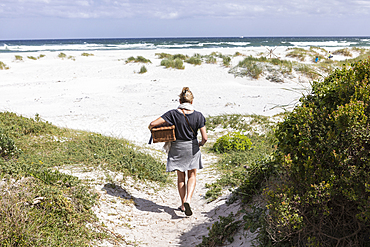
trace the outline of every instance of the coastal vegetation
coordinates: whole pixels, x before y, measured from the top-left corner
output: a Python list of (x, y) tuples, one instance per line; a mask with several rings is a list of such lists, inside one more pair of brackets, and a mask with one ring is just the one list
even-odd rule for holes
[(18, 61), (23, 61), (23, 57), (19, 55), (15, 55), (15, 60)]
[(0, 70), (6, 70), (10, 68), (4, 63), (5, 62), (0, 61)]
[(67, 57), (67, 55), (66, 54), (61, 52), (61, 53), (58, 54), (58, 57), (63, 59)]
[(143, 65), (140, 69), (139, 74), (142, 74), (147, 72), (147, 68)]
[(160, 65), (165, 67), (168, 68), (185, 69), (185, 66), (183, 64), (183, 60), (182, 60), (179, 58), (174, 59), (170, 58), (166, 58), (162, 60)]
[(151, 63), (151, 61), (150, 60), (145, 58), (142, 56), (137, 56), (136, 58), (132, 56), (130, 57), (126, 60), (126, 63)]
[(190, 64), (197, 65), (201, 65), (202, 63), (202, 56), (199, 54), (194, 54), (193, 56), (185, 60), (185, 62), (189, 63)]
[(0, 187), (3, 192), (0, 196), (0, 242), (2, 246), (83, 246), (96, 244), (103, 239), (110, 241), (125, 241), (117, 234), (113, 235), (98, 221), (91, 209), (96, 204), (98, 196), (86, 183), (76, 177), (59, 172), (63, 168), (70, 165), (77, 165), (82, 168), (118, 172), (124, 176), (143, 181), (152, 181), (165, 185), (169, 180), (161, 163), (147, 154), (141, 152), (127, 141), (88, 132), (59, 128), (43, 120), (37, 115), (33, 118), (26, 118), (10, 112), (0, 112)]
[[(231, 241), (230, 235), (223, 234), (232, 226), (259, 233), (255, 243), (261, 246), (369, 246), (370, 200), (369, 178), (370, 136), (370, 89), (369, 79), (370, 60), (363, 60), (335, 70), (323, 80), (313, 82), (311, 93), (302, 97), (292, 112), (287, 112), (282, 120), (275, 125), (273, 120), (270, 130), (270, 143), (274, 148), (260, 158), (248, 163), (244, 160), (239, 161), (237, 166), (233, 166), (230, 173), (237, 188), (229, 200), (230, 204), (238, 197), (250, 209), (239, 212), (244, 214), (243, 222), (232, 217), (222, 218), (210, 228), (208, 236), (204, 236), (201, 246), (216, 246), (207, 244), (214, 238), (216, 233), (220, 234), (217, 239), (223, 241), (216, 244), (223, 244), (226, 240)], [(230, 122), (241, 117), (226, 117), (222, 116), (216, 123), (234, 128), (244, 126)], [(237, 167), (244, 167), (244, 171), (239, 176), (235, 175)], [(252, 149), (256, 143), (251, 137)], [(241, 153), (246, 157), (249, 150)], [(223, 160), (224, 167), (229, 165)], [(209, 121), (212, 127), (215, 121)], [(234, 152), (231, 158), (236, 159)], [(229, 173), (224, 172), (223, 178)], [(223, 154), (222, 160), (227, 155)]]
[(37, 58), (33, 56), (27, 56), (27, 58), (33, 60), (37, 60)]
[(58, 54), (58, 57), (62, 59), (66, 59), (65, 58), (75, 61), (75, 57), (70, 55), (71, 56), (66, 57), (68, 56), (64, 53), (62, 52)]
[(95, 55), (91, 53), (87, 53), (85, 52), (80, 55), (82, 56), (87, 56), (85, 57), (93, 56)]

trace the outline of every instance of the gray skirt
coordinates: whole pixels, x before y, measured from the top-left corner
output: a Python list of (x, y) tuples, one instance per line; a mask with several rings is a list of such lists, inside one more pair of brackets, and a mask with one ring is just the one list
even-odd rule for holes
[(201, 169), (203, 168), (201, 160), (201, 154), (197, 140), (185, 141), (181, 140), (177, 140), (172, 142), (170, 150), (168, 154), (166, 171), (171, 172), (177, 170), (184, 172), (188, 170), (197, 169)]

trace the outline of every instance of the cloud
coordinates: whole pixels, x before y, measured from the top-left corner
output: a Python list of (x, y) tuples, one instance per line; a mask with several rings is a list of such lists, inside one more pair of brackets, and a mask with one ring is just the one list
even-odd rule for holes
[(268, 18), (301, 16), (324, 17), (367, 15), (370, 14), (370, 1), (362, 0), (328, 0), (324, 1), (314, 0), (207, 0), (190, 0), (186, 1), (182, 0), (75, 0), (1, 0), (0, 10), (1, 18), (34, 17), (44, 17), (77, 18), (129, 18), (133, 17), (142, 18), (172, 19), (195, 18)]

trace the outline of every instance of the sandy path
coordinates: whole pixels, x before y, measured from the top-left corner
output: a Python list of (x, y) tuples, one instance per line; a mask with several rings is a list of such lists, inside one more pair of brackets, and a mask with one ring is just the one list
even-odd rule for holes
[[(120, 234), (126, 240), (128, 245), (145, 246), (194, 246), (202, 242), (202, 236), (208, 234), (207, 226), (209, 227), (222, 216), (227, 216), (232, 212), (235, 214), (238, 210), (240, 205), (236, 203), (230, 206), (226, 206), (225, 202), (228, 195), (226, 195), (213, 202), (209, 203), (204, 198), (206, 191), (205, 184), (210, 183), (217, 178), (217, 174), (210, 168), (210, 164), (214, 163), (217, 158), (209, 154), (204, 154), (203, 159), (205, 168), (198, 171), (197, 178), (197, 186), (191, 203), (193, 214), (190, 218), (177, 209), (180, 204), (180, 200), (176, 186), (169, 186), (165, 188), (159, 188), (153, 184), (141, 184), (130, 180), (123, 181), (121, 176), (111, 173), (107, 176), (107, 172), (83, 171), (80, 167), (64, 169), (64, 172), (84, 179), (88, 179), (100, 196), (99, 203), (94, 209), (98, 217), (110, 230), (116, 234)], [(245, 246), (249, 240), (242, 238), (238, 238), (234, 243), (227, 246)], [(102, 246), (110, 246), (111, 244), (103, 242)]]

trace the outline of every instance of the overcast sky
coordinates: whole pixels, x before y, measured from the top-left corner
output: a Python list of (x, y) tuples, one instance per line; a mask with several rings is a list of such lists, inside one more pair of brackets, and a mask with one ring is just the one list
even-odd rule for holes
[(370, 0), (227, 0), (0, 0), (0, 40), (15, 39), (74, 38), (114, 38), (169, 37), (214, 37), (237, 36), (370, 36)]

